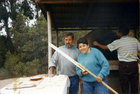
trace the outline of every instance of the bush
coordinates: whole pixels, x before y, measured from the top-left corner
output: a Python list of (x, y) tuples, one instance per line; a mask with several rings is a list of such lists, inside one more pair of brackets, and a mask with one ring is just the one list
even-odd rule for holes
[(23, 72), (25, 64), (21, 62), (20, 61), (20, 56), (18, 55), (14, 55), (9, 52), (11, 51), (8, 51), (6, 55), (6, 59), (7, 58), (5, 63), (5, 67), (8, 71), (9, 69), (9, 71), (14, 77), (18, 77), (23, 75)]
[(32, 75), (36, 75), (40, 73), (41, 71), (41, 65), (39, 59), (34, 59), (33, 61), (29, 62), (26, 63), (24, 71), (24, 75), (31, 76)]
[(12, 78), (13, 77), (11, 73), (6, 69), (3, 67), (1, 67), (0, 70), (0, 80), (5, 79)]

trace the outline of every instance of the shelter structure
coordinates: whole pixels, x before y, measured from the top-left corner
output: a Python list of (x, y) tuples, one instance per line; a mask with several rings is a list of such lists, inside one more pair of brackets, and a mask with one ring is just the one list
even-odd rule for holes
[[(56, 35), (57, 47), (58, 45), (58, 35), (59, 31), (72, 30), (94, 30), (98, 28), (99, 27), (103, 27), (112, 30), (117, 30), (119, 26), (127, 26), (134, 31), (136, 37), (136, 31), (140, 30), (139, 29), (139, 0), (35, 0), (35, 1), (39, 6), (43, 14), (46, 19), (48, 26), (48, 44), (52, 42), (52, 32), (56, 31)], [(52, 53), (51, 47), (48, 46), (48, 62), (50, 61)], [(110, 63), (112, 63), (116, 66), (112, 66), (112, 70), (118, 70), (118, 67), (115, 65), (118, 64), (118, 63), (110, 61)], [(112, 79), (112, 77), (116, 78), (116, 74), (112, 74), (110, 78)], [(115, 85), (119, 82), (115, 82), (113, 83), (117, 83), (113, 85), (116, 86), (118, 85)]]
[[(136, 31), (138, 30), (139, 24), (139, 0), (35, 0), (36, 2), (39, 6), (48, 24), (48, 43), (50, 42), (51, 44), (51, 37), (52, 31), (56, 31), (57, 45), (58, 47), (58, 31), (71, 30), (94, 30), (98, 28), (99, 27), (104, 27), (109, 29), (114, 30), (118, 29), (119, 26), (128, 26), (129, 28), (134, 30), (136, 36)], [(48, 47), (48, 60), (49, 62), (52, 54), (52, 53), (51, 49), (52, 48)]]

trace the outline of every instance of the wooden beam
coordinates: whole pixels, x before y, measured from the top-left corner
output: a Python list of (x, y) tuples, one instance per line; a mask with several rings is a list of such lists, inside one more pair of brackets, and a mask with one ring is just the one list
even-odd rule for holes
[(56, 46), (59, 47), (58, 40), (58, 28), (56, 31)]
[(72, 10), (76, 10), (78, 7), (78, 10), (83, 9), (83, 6), (71, 6), (73, 7), (65, 6), (53, 6), (52, 9), (55, 10), (65, 9), (66, 10), (67, 9)]
[[(96, 29), (92, 29), (86, 28), (88, 29), (81, 28), (83, 29), (57, 29), (60, 31), (74, 31), (85, 30), (89, 30), (87, 31), (92, 30), (98, 30)], [(117, 30), (117, 28), (115, 29), (110, 29), (113, 30)]]
[(137, 38), (137, 28), (135, 26), (134, 31), (134, 37)]
[[(47, 11), (47, 16), (48, 30), (48, 66), (50, 61), (51, 61), (52, 51), (51, 46), (50, 48), (49, 43), (52, 43), (52, 29), (51, 16), (49, 11)], [(49, 70), (48, 71), (49, 73)]]
[(35, 3), (40, 3), (40, 0), (35, 0)]
[(87, 16), (82, 14), (84, 13), (72, 13), (74, 14), (70, 13), (52, 13), (52, 17), (53, 16), (59, 17), (58, 16), (62, 18), (64, 16), (65, 17), (69, 17), (70, 15), (71, 18), (76, 16), (77, 17), (82, 17), (83, 18)]
[(137, 0), (34, 0), (37, 2), (35, 3), (39, 3), (52, 4), (58, 4), (71, 3), (116, 3), (119, 2), (117, 3), (122, 2), (130, 2), (139, 1)]
[[(133, 26), (138, 26), (138, 24), (134, 23), (118, 23), (118, 25), (116, 25), (112, 26), (113, 23), (111, 23), (103, 22), (105, 23), (99, 22), (95, 23), (88, 23), (84, 26), (87, 27), (109, 27), (107, 26), (111, 27), (109, 26), (116, 27), (123, 25), (131, 26), (135, 27)], [(58, 26), (56, 27), (61, 28), (73, 28), (71, 27), (79, 28), (77, 27), (81, 28), (82, 27), (80, 23), (76, 23), (72, 22), (73, 23), (58, 23)], [(117, 23), (116, 22), (116, 24), (117, 24)]]
[(117, 60), (108, 60), (110, 66), (110, 70), (119, 70), (119, 61)]
[(47, 11), (44, 6), (43, 4), (38, 4), (41, 10), (44, 15), (44, 16), (47, 21)]

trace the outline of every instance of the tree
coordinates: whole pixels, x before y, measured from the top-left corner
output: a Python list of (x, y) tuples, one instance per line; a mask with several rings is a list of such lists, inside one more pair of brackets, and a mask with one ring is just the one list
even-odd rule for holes
[(1, 44), (0, 49), (0, 67), (2, 67), (3, 66), (6, 59), (6, 55), (5, 57), (7, 50), (6, 41), (7, 43), (6, 38), (5, 36), (0, 36), (0, 46)]
[(43, 16), (39, 17), (36, 24), (32, 27), (30, 27), (24, 23), (27, 23), (28, 21), (25, 16), (21, 15), (23, 14), (18, 14), (16, 20), (12, 22), (13, 28), (11, 29), (11, 33), (13, 36), (12, 40), (14, 44), (17, 51), (17, 53), (16, 54), (12, 54), (9, 52), (7, 53), (6, 58), (7, 58), (5, 64), (6, 68), (15, 76), (20, 76), (24, 75), (28, 76), (37, 74), (42, 73), (46, 73), (47, 69), (47, 52), (48, 48), (47, 41), (47, 24), (44, 17)]
[(16, 18), (12, 23), (13, 28), (11, 30), (11, 36), (13, 37), (12, 40), (14, 44), (15, 48), (16, 54), (18, 54), (18, 47), (22, 47), (28, 40), (28, 38), (29, 26), (25, 24), (29, 22), (28, 21), (27, 17), (24, 16), (20, 13), (19, 13)]
[(34, 15), (33, 10), (29, 4), (30, 3), (32, 3), (28, 0), (0, 0), (0, 22), (3, 22), (4, 24), (4, 25), (0, 27), (2, 29), (4, 27), (5, 27), (6, 35), (7, 33), (7, 38), (8, 42), (7, 42), (9, 46), (9, 50), (13, 53), (14, 53), (14, 49), (13, 51), (14, 47), (13, 44), (11, 40), (10, 32), (9, 23), (8, 25), (9, 21), (9, 17), (12, 21), (15, 20), (16, 20), (16, 18), (19, 12), (22, 12), (23, 14), (31, 19), (35, 18), (34, 17)]

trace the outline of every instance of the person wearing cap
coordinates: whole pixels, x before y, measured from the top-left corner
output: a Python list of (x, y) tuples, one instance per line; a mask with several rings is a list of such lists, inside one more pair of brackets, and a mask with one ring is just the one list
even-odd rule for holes
[(139, 76), (138, 66), (137, 55), (137, 51), (140, 51), (140, 45), (139, 41), (135, 38), (134, 37), (130, 37), (128, 36), (129, 32), (129, 28), (125, 26), (121, 27), (119, 27), (119, 30), (117, 32), (118, 37), (120, 37), (120, 39), (115, 40), (111, 43), (107, 45), (103, 45), (99, 43), (96, 41), (93, 42), (93, 45), (98, 46), (103, 49), (105, 50), (108, 49), (111, 51), (117, 50), (117, 55), (120, 63), (119, 64), (119, 75), (120, 81), (122, 92), (124, 94), (129, 94), (129, 91), (131, 91), (131, 94), (137, 94), (138, 92)]
[(78, 59), (78, 63), (80, 63), (82, 65), (95, 75), (97, 76), (96, 78), (94, 77), (89, 73), (80, 69), (79, 67), (76, 67), (76, 73), (80, 76), (78, 77), (82, 78), (83, 84), (84, 94), (94, 94), (94, 89), (95, 89), (97, 94), (108, 94), (108, 88), (106, 87), (102, 84), (101, 84), (103, 80), (107, 85), (107, 83), (106, 76), (109, 75), (110, 71), (109, 64), (107, 60), (103, 54), (97, 49), (95, 48), (89, 47), (89, 45), (86, 38), (85, 37), (81, 37), (77, 42), (77, 45), (81, 53), (79, 54)]
[[(55, 76), (54, 71), (56, 69), (57, 74), (63, 74), (68, 76), (70, 80), (70, 83), (69, 94), (78, 94), (79, 82), (79, 77), (76, 72), (76, 65), (75, 65), (70, 61), (62, 55), (59, 52), (55, 51), (52, 57), (50, 62), (49, 63), (49, 68), (50, 72), (49, 73), (49, 77), (53, 77)], [(70, 32), (67, 32), (64, 36), (65, 45), (61, 46), (60, 48), (59, 46), (59, 49), (68, 55), (72, 58), (77, 61), (78, 56), (80, 53), (80, 52), (77, 48), (73, 46), (74, 38), (74, 34)]]

